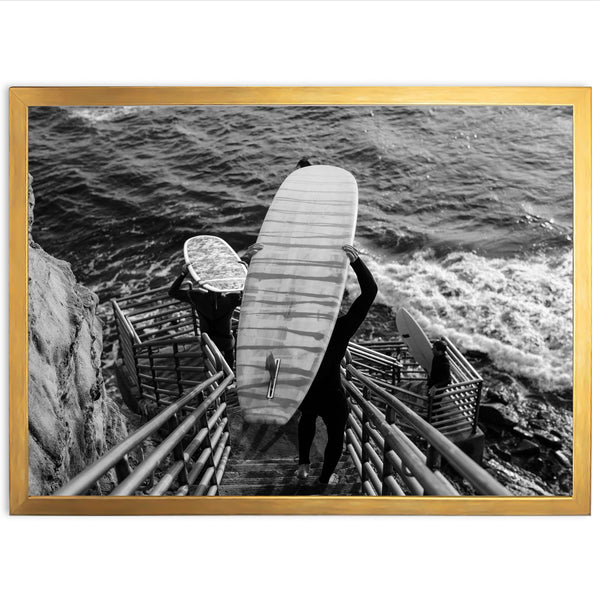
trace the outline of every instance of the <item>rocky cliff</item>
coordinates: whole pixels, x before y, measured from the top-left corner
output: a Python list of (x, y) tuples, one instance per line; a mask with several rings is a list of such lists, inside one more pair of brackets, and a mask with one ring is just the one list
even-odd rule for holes
[(30, 179), (29, 200), (29, 495), (49, 495), (70, 478), (96, 459), (126, 434), (125, 421), (116, 404), (106, 396), (101, 367), (102, 335), (101, 324), (96, 314), (98, 299), (95, 294), (77, 282), (69, 264), (46, 253), (31, 237), (35, 201)]

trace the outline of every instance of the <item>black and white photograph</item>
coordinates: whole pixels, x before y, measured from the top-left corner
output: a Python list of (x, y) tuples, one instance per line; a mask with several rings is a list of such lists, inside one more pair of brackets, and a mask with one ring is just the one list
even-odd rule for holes
[(573, 107), (550, 105), (370, 105), (41, 106), (28, 108), (29, 219), (28, 296), (29, 351), (29, 494), (33, 496), (500, 496), (569, 497), (573, 489)]

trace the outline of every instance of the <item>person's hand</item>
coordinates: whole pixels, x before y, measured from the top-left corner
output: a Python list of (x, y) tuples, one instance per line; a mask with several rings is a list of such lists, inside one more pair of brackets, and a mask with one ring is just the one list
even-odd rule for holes
[(181, 275), (185, 277), (185, 276), (189, 275), (189, 271), (190, 263), (186, 262), (181, 272)]
[(263, 244), (259, 243), (254, 243), (247, 249), (243, 256), (243, 259), (249, 260), (261, 250), (263, 249)]
[(348, 257), (351, 263), (355, 262), (359, 257), (359, 254), (357, 250), (351, 245), (343, 245), (342, 248)]

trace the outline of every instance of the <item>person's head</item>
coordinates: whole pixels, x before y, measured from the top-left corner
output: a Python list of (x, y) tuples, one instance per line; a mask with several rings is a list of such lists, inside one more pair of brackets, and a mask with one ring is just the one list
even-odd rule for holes
[(438, 340), (433, 343), (432, 347), (435, 355), (443, 355), (446, 353), (447, 347), (444, 341)]
[(301, 168), (309, 166), (311, 166), (311, 164), (309, 160), (305, 157), (302, 157), (298, 162), (296, 166), (296, 168)]

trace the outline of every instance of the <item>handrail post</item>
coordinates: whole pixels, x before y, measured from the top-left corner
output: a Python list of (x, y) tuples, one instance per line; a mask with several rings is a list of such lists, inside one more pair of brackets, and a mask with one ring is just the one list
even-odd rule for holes
[[(211, 434), (208, 416), (209, 406), (202, 416), (202, 426), (206, 427), (207, 433), (202, 446), (209, 449), (209, 456), (205, 468), (205, 474), (208, 469), (212, 469), (212, 474), (206, 487), (207, 490), (213, 485), (217, 485), (216, 476), (216, 470), (218, 466), (215, 462), (214, 457), (214, 449), (211, 440)], [(214, 399), (214, 406), (219, 406), (221, 394)]]
[[(427, 446), (426, 459), (426, 466), (432, 470), (432, 471), (440, 468), (441, 464), (441, 456), (439, 452), (428, 442)], [(428, 393), (427, 422), (431, 424), (432, 420), (433, 407), (434, 401), (434, 395)]]
[(120, 483), (128, 477), (131, 473), (131, 468), (128, 460), (128, 456), (126, 453), (115, 465), (114, 470), (115, 468), (115, 473), (117, 478), (117, 482)]
[(201, 333), (198, 326), (198, 321), (196, 313), (194, 307), (191, 307), (192, 319), (193, 327), (194, 331), (194, 335), (198, 336), (202, 334)]
[(135, 375), (137, 382), (137, 395), (136, 402), (141, 415), (145, 419), (147, 419), (147, 412), (145, 409), (145, 403), (142, 401), (144, 397), (143, 391), (142, 384), (141, 372), (139, 362), (139, 357), (137, 352), (134, 348), (134, 359)]
[(158, 383), (156, 378), (157, 376), (155, 367), (154, 363), (153, 352), (152, 346), (148, 346), (147, 352), (149, 361), (150, 370), (152, 374), (154, 393), (158, 405), (160, 399), (160, 395), (158, 389)]
[(472, 431), (473, 435), (476, 431), (478, 424), (481, 399), (483, 383), (483, 381), (480, 381), (477, 387), (477, 394), (473, 419), (473, 424)]
[[(366, 492), (366, 484), (368, 481), (368, 475), (365, 466), (367, 460), (367, 452), (366, 447), (369, 440), (369, 431), (368, 433), (369, 424), (367, 412), (363, 407), (361, 417), (361, 483), (362, 493)], [(365, 396), (365, 390), (370, 397), (370, 392), (371, 391), (364, 387), (362, 391), (362, 396), (365, 402), (370, 402), (370, 398)]]
[[(179, 486), (185, 485), (189, 485), (188, 466), (185, 460), (184, 453), (183, 437), (182, 440), (177, 444), (173, 450), (173, 455), (176, 461), (182, 460), (183, 464), (183, 468), (180, 470), (177, 478)], [(179, 420), (177, 412), (169, 421), (169, 432), (171, 433), (176, 430), (179, 425)]]
[(179, 346), (177, 342), (173, 342), (173, 350), (174, 362), (176, 371), (176, 380), (178, 388), (180, 395), (184, 393), (182, 381), (179, 356), (178, 354), (179, 350)]
[[(393, 467), (388, 458), (388, 454), (392, 449), (387, 438), (384, 440), (383, 457), (382, 482), (382, 495), (392, 495), (391, 491), (387, 483), (387, 477), (393, 475), (394, 471)], [(396, 420), (396, 414), (392, 407), (386, 404), (385, 417), (386, 422), (391, 426), (395, 424)]]
[[(222, 435), (227, 435), (227, 441), (224, 448), (224, 453), (228, 447), (231, 448), (231, 436), (229, 424), (229, 419), (227, 413), (227, 392), (228, 391), (224, 390), (218, 399), (219, 406), (221, 403), (225, 405), (225, 409), (221, 416), (221, 419), (225, 419), (225, 424), (224, 429)], [(217, 478), (218, 473), (217, 472), (219, 464), (217, 464), (211, 478), (214, 482), (217, 487), (216, 495), (219, 495), (219, 482)]]

